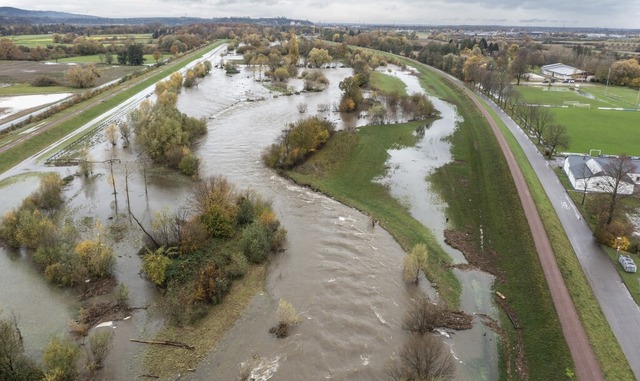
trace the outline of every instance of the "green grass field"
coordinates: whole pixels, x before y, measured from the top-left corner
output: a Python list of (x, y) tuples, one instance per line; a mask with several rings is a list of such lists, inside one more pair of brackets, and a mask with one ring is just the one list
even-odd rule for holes
[(406, 95), (406, 86), (403, 81), (396, 77), (383, 73), (376, 71), (372, 71), (370, 77), (370, 86), (374, 89), (381, 91), (385, 93), (397, 93), (401, 95)]
[[(591, 104), (591, 109), (571, 108), (551, 108), (554, 118), (554, 122), (566, 126), (570, 139), (570, 147), (565, 151), (577, 153), (587, 153), (592, 149), (600, 149), (603, 154), (626, 154), (636, 156), (640, 155), (640, 112), (608, 110), (598, 110), (597, 107), (609, 107), (628, 108), (632, 105), (628, 102), (635, 102), (638, 92), (632, 89), (610, 86), (607, 91), (601, 84), (592, 86), (584, 86), (581, 90), (596, 99), (590, 99), (570, 90), (550, 91), (542, 87), (521, 86), (517, 88), (526, 103), (561, 105), (566, 101), (577, 101)], [(610, 95), (614, 95), (620, 98), (614, 99), (605, 96), (605, 92)]]

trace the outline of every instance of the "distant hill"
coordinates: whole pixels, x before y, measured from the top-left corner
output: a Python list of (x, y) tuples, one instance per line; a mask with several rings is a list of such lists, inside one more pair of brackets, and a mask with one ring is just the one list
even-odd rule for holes
[(127, 18), (108, 18), (52, 11), (41, 11), (27, 10), (11, 7), (0, 7), (0, 24), (22, 23), (31, 24), (61, 24), (59, 23), (86, 25), (112, 25), (116, 24), (135, 25), (157, 23), (168, 25), (180, 25), (196, 23), (245, 23), (278, 26), (283, 26), (295, 24), (300, 25), (312, 25), (314, 24), (306, 20), (297, 20), (280, 17), (276, 18), (224, 17), (226, 18), (213, 18), (209, 19), (188, 17), (149, 17)]
[(11, 7), (2, 6), (4, 7), (0, 7), (0, 17), (27, 19), (49, 19), (53, 20), (66, 19), (100, 19), (100, 17), (94, 16), (76, 14), (52, 11), (43, 11), (27, 10)]

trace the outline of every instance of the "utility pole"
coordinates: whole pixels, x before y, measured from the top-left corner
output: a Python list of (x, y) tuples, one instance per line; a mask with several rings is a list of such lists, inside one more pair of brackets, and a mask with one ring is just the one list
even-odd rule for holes
[(605, 96), (607, 96), (608, 92), (609, 80), (611, 69), (610, 67), (608, 70), (607, 80), (606, 85)]

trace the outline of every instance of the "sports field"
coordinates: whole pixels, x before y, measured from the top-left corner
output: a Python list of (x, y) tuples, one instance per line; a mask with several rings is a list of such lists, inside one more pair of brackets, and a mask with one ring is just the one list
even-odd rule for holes
[[(555, 107), (551, 109), (554, 115), (554, 123), (565, 125), (570, 136), (570, 146), (567, 151), (577, 153), (588, 153), (590, 149), (599, 149), (604, 154), (626, 154), (634, 156), (640, 156), (640, 111), (625, 111), (597, 109), (601, 108), (620, 108), (628, 110), (634, 110), (639, 91), (627, 88), (589, 84), (581, 86), (579, 91), (569, 90), (570, 86), (521, 86), (517, 88), (526, 103), (557, 106), (566, 106), (567, 108)], [(581, 106), (576, 106), (571, 103), (578, 102)]]

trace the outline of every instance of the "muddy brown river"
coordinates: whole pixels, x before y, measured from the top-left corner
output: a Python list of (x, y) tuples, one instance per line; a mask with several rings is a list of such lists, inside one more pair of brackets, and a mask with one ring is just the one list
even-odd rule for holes
[[(385, 380), (384, 365), (400, 348), (407, 335), (401, 328), (404, 311), (417, 292), (433, 293), (423, 280), (421, 290), (406, 286), (401, 277), (403, 251), (390, 235), (379, 227), (372, 228), (368, 217), (329, 198), (293, 184), (265, 168), (260, 161), (261, 151), (274, 141), (286, 124), (302, 117), (296, 106), (303, 101), (309, 106), (306, 115), (318, 113), (318, 106), (339, 100), (338, 81), (351, 74), (350, 69), (325, 69), (331, 85), (325, 92), (276, 97), (255, 79), (249, 68), (232, 77), (216, 69), (195, 88), (183, 90), (177, 106), (188, 115), (208, 118), (209, 132), (194, 150), (203, 159), (202, 176), (224, 174), (240, 188), (251, 188), (271, 199), (278, 217), (288, 232), (288, 248), (269, 263), (265, 293), (256, 296), (244, 315), (194, 372), (176, 378), (188, 380), (234, 380), (245, 362), (250, 360), (255, 380)], [(456, 262), (463, 262), (462, 254), (444, 245), (442, 232), (446, 225), (445, 205), (424, 179), (432, 171), (451, 160), (448, 142), (442, 139), (454, 132), (458, 116), (454, 107), (437, 99), (432, 99), (443, 117), (426, 130), (417, 147), (389, 152), (389, 175), (378, 180), (388, 185), (391, 193), (410, 206), (411, 213), (431, 230)], [(19, 313), (28, 351), (35, 357), (51, 334), (64, 332), (76, 306), (72, 296), (47, 284), (22, 255), (8, 255), (3, 251), (0, 255), (0, 285), (4, 291), (0, 295), (1, 309)], [(150, 175), (147, 196), (134, 149), (111, 148), (97, 138), (90, 151), (96, 162), (116, 156), (122, 161), (116, 166), (119, 209), (125, 210), (124, 179), (125, 163), (131, 172), (129, 180), (132, 211), (147, 222), (154, 212), (166, 208), (171, 211), (184, 204), (191, 182), (169, 172)], [(457, 359), (457, 380), (493, 380), (498, 378), (496, 336), (476, 319), (472, 331), (440, 333)], [(127, 342), (131, 336), (151, 336), (161, 325), (160, 317), (151, 309), (135, 313), (128, 321), (116, 322), (114, 347), (107, 361), (104, 379), (129, 380), (141, 374), (140, 347)], [(108, 166), (96, 165), (96, 177), (90, 180), (76, 178), (64, 191), (76, 216), (90, 216), (107, 224), (114, 211), (114, 198), (107, 182)], [(130, 232), (128, 237), (116, 246), (118, 261), (116, 276), (129, 287), (133, 305), (154, 305), (156, 294), (152, 286), (139, 276), (140, 260), (135, 254), (141, 242), (137, 233)], [(496, 313), (490, 298), (491, 277), (479, 272), (455, 271), (463, 285), (462, 308), (469, 312)], [(274, 338), (267, 330), (276, 322), (276, 310), (280, 297), (290, 301), (302, 315), (304, 321), (284, 340)], [(34, 178), (26, 178), (0, 188), (1, 212), (17, 205), (36, 185)], [(366, 119), (351, 116), (346, 122), (336, 112), (319, 113), (336, 123), (339, 128), (352, 128), (366, 123)], [(409, 92), (421, 91), (416, 78), (395, 68), (393, 73), (406, 82)], [(302, 82), (294, 79), (289, 85), (300, 90)], [(73, 172), (74, 168), (57, 169), (64, 176)]]

